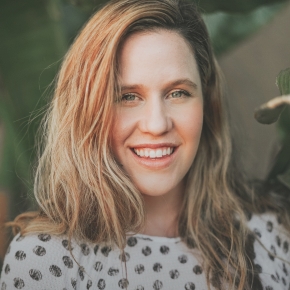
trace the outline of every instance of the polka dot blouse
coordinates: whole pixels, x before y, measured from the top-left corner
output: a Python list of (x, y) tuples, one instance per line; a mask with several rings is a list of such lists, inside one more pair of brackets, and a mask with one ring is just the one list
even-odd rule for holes
[[(118, 249), (105, 246), (72, 241), (72, 252), (74, 257), (70, 254), (68, 241), (66, 237), (52, 236), (48, 234), (22, 236), (17, 235), (9, 246), (4, 262), (0, 282), (0, 290), (21, 289), (33, 290), (46, 289), (57, 289), (61, 290), (78, 289), (108, 289), (157, 290), (161, 289), (172, 290), (182, 289), (191, 290), (207, 290), (205, 274), (202, 267), (202, 262), (197, 250), (188, 249), (184, 243), (178, 238), (153, 237), (140, 234), (128, 237), (126, 247), (123, 253)], [(261, 241), (262, 245), (256, 240), (254, 244), (255, 255), (254, 266), (259, 273), (264, 290), (290, 290), (290, 265), (289, 236), (273, 214), (265, 214), (260, 216), (253, 215), (247, 224)]]

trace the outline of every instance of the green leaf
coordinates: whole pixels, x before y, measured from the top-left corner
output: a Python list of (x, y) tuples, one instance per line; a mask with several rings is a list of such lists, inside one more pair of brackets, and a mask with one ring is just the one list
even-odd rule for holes
[(287, 107), (289, 107), (290, 103), (290, 95), (286, 95), (288, 96), (281, 96), (277, 97), (262, 105), (257, 109), (255, 111), (255, 115), (254, 115), (257, 121), (263, 124), (271, 124), (277, 121), (281, 115), (284, 116), (284, 111), (287, 111)]
[(198, 0), (194, 0), (198, 5), (204, 12), (209, 13), (218, 11), (222, 11), (232, 13), (246, 13), (256, 9), (257, 8), (263, 6), (287, 2), (287, 0), (246, 0), (242, 1), (238, 0), (204, 0), (200, 1)]
[(282, 144), (282, 146), (278, 153), (273, 166), (268, 176), (268, 180), (270, 180), (275, 179), (278, 175), (282, 175), (286, 172), (290, 165), (290, 149), (289, 151), (290, 145), (290, 134), (286, 136)]
[(281, 95), (286, 95), (290, 94), (290, 68), (288, 68), (286, 69), (281, 71), (277, 77), (276, 82), (277, 85), (280, 91)]
[(282, 174), (278, 175), (277, 178), (280, 182), (288, 188), (290, 189), (290, 166), (287, 171), (286, 171)]

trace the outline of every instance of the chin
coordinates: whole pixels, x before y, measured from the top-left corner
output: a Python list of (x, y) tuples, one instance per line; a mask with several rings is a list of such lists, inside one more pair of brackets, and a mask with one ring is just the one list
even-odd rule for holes
[(154, 197), (159, 197), (174, 194), (174, 195), (178, 195), (182, 192), (183, 186), (183, 182), (181, 181), (175, 183), (169, 184), (168, 179), (163, 182), (159, 179), (160, 180), (155, 180), (155, 182), (151, 180), (148, 181), (140, 184), (141, 183), (135, 183), (136, 186), (142, 194), (143, 196)]

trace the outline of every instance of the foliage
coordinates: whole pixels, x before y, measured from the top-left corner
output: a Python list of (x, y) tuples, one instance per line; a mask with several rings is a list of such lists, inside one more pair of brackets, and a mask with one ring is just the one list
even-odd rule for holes
[[(251, 11), (261, 6), (270, 5), (278, 3), (286, 2), (288, 0), (246, 0), (242, 1), (236, 0), (190, 0), (195, 2), (199, 6), (201, 11), (207, 13), (212, 13), (218, 11), (233, 13), (246, 13)], [(108, 0), (65, 0), (71, 4), (78, 6), (87, 11), (92, 11), (98, 6), (105, 4)]]
[[(29, 206), (28, 197), (32, 186), (30, 171), (34, 157), (34, 138), (39, 122), (38, 114), (47, 102), (42, 95), (55, 76), (57, 68), (54, 64), (59, 61), (67, 49), (67, 46), (60, 20), (59, 1), (19, 0), (0, 0), (0, 69), (1, 73), (0, 96), (0, 118), (5, 127), (4, 150), (1, 157), (0, 180), (0, 187), (9, 194), (13, 206), (11, 215), (13, 216)], [(32, 111), (37, 113), (32, 115)]]
[(277, 78), (276, 83), (279, 89), (282, 96), (281, 97), (277, 97), (264, 104), (256, 111), (255, 116), (257, 120), (261, 123), (266, 124), (270, 124), (278, 121), (278, 126), (281, 138), (281, 148), (277, 156), (274, 164), (271, 170), (267, 179), (271, 184), (277, 183), (281, 183), (285, 186), (290, 189), (290, 68), (280, 71)]

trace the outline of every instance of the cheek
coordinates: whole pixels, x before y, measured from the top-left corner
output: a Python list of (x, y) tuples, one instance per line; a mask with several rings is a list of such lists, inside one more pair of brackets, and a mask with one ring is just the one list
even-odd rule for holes
[(183, 135), (186, 140), (188, 141), (192, 141), (194, 142), (199, 141), (203, 125), (203, 110), (202, 105), (197, 106), (199, 107), (194, 107), (194, 109), (188, 111), (181, 115), (179, 123), (183, 131)]
[(126, 141), (131, 134), (134, 129), (134, 120), (132, 117), (130, 118), (129, 114), (125, 114), (119, 110), (114, 111), (115, 116), (111, 132), (111, 139), (112, 149), (115, 156), (119, 161), (122, 156), (121, 151), (124, 146), (126, 142)]

